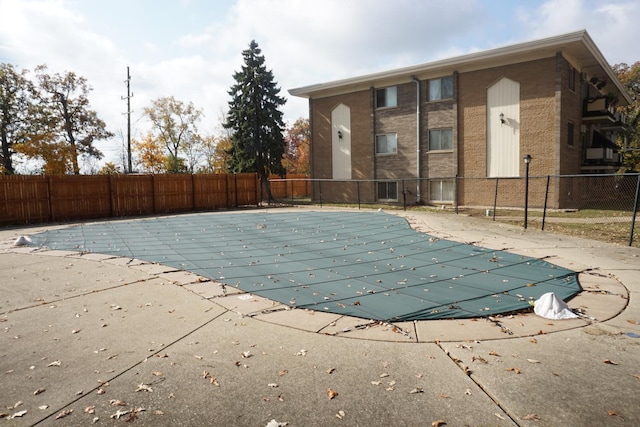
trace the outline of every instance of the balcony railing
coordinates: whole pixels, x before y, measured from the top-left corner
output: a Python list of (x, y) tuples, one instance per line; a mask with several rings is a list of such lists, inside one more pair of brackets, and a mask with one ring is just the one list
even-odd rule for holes
[(626, 116), (624, 113), (617, 111), (615, 105), (606, 98), (602, 97), (600, 98), (596, 98), (585, 100), (583, 108), (583, 121), (595, 121), (604, 122), (608, 124), (612, 123), (623, 126), (626, 124)]

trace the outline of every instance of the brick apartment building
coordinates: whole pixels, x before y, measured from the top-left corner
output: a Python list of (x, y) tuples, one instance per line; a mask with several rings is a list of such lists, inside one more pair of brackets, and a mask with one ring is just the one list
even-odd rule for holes
[[(311, 130), (311, 178), (324, 180), (314, 187), (314, 198), (334, 201), (397, 202), (403, 197), (407, 203), (434, 204), (484, 205), (487, 201), (477, 199), (482, 192), (466, 178), (513, 178), (514, 185), (520, 185), (525, 172), (525, 157), (529, 155), (531, 176), (613, 173), (620, 167), (619, 146), (615, 143), (626, 119), (615, 107), (629, 105), (631, 99), (586, 30), (571, 33), (394, 70), (291, 89), (289, 94), (309, 99)], [(550, 207), (561, 208), (567, 205), (567, 194), (558, 182), (551, 190)], [(492, 185), (485, 179), (483, 185)]]

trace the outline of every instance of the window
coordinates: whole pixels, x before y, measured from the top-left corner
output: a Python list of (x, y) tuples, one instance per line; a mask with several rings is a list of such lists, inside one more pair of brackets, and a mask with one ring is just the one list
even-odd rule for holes
[(574, 137), (575, 139), (574, 130), (574, 123), (570, 121), (568, 122), (567, 133), (567, 141), (569, 146), (574, 146)]
[(430, 192), (429, 196), (431, 201), (444, 202), (452, 202), (454, 198), (454, 181), (449, 179), (447, 180), (430, 180), (429, 184)]
[(429, 151), (438, 150), (453, 150), (453, 132), (451, 128), (447, 129), (439, 129), (429, 130)]
[(393, 87), (389, 87), (376, 90), (376, 108), (393, 107), (397, 107), (397, 89), (394, 85)]
[(386, 134), (382, 135), (376, 135), (376, 154), (395, 154), (397, 151), (397, 134)]
[(380, 182), (377, 184), (378, 194), (378, 200), (391, 200), (395, 201), (398, 199), (397, 182)]
[(445, 99), (449, 99), (453, 98), (453, 76), (435, 79), (429, 81), (429, 101), (435, 101)]
[(568, 86), (571, 91), (575, 92), (575, 87), (576, 69), (571, 66), (569, 66), (568, 82)]

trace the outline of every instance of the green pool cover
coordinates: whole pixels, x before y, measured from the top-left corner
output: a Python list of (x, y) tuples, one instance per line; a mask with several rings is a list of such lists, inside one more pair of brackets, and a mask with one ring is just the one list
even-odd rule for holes
[(74, 250), (141, 259), (188, 271), (290, 306), (390, 322), (433, 319), (481, 317), (529, 308), (530, 302), (551, 291), (565, 301), (581, 291), (576, 273), (542, 260), (441, 239), (413, 230), (403, 218), (382, 212), (292, 212), (262, 211), (258, 213), (214, 213), (86, 224), (45, 232), (31, 236), (33, 244), (54, 249)]

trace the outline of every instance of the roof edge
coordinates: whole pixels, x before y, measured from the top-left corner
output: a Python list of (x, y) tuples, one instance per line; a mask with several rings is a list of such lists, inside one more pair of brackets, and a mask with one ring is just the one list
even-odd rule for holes
[(420, 64), (338, 80), (290, 89), (288, 91), (290, 95), (309, 99), (315, 93), (332, 89), (337, 89), (348, 86), (367, 83), (396, 77), (409, 76), (423, 72), (448, 67), (454, 67), (461, 64), (502, 57), (535, 50), (564, 45), (573, 42), (582, 42), (590, 53), (599, 63), (620, 92), (624, 96), (628, 103), (632, 102), (626, 90), (622, 85), (603, 55), (585, 29), (549, 37), (500, 47)]

